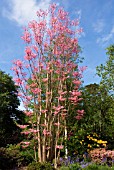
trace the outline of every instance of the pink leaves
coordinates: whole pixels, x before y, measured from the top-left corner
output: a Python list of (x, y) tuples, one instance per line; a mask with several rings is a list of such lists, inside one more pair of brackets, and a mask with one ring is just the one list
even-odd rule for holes
[(16, 125), (22, 129), (24, 129), (28, 127), (30, 125)]
[(22, 81), (23, 83), (22, 79), (18, 78), (15, 78), (14, 80), (17, 86), (18, 85), (22, 85)]
[(43, 129), (43, 135), (46, 136), (50, 136), (51, 134), (51, 132), (45, 129)]
[(30, 144), (30, 142), (21, 142), (22, 146), (22, 148), (25, 148), (29, 146)]
[(77, 110), (77, 116), (74, 117), (78, 120), (79, 120), (83, 117), (84, 111), (85, 110)]
[(79, 91), (72, 90), (74, 91), (70, 92), (72, 96), (80, 96), (81, 94), (81, 92)]
[(22, 61), (18, 59), (18, 60), (13, 61), (13, 65), (14, 63), (17, 67), (22, 68), (23, 66), (23, 62)]
[(78, 86), (81, 85), (81, 81), (79, 80), (73, 80), (73, 83)]
[(31, 92), (35, 94), (37, 94), (41, 92), (41, 89), (37, 88), (33, 88), (35, 89), (31, 89)]
[(33, 115), (33, 112), (31, 111), (24, 111), (25, 115), (30, 117), (31, 116)]
[(60, 122), (56, 122), (58, 123), (54, 123), (55, 126), (60, 126)]
[(28, 56), (30, 56), (32, 52), (30, 47), (26, 47), (25, 51)]
[(44, 109), (46, 110), (42, 110), (41, 113), (45, 114), (48, 110)]
[[(25, 54), (26, 52), (26, 54), (24, 58), (24, 59), (29, 61), (35, 59), (37, 56), (37, 54), (33, 53), (31, 48), (30, 47), (26, 47)], [(36, 49), (36, 48), (35, 47), (35, 49)]]
[[(72, 103), (77, 104), (78, 101), (80, 101), (80, 98), (78, 98), (81, 94), (82, 93), (76, 90), (73, 90), (71, 93), (70, 91), (71, 97), (69, 97), (69, 99)], [(79, 81), (75, 81), (75, 84), (79, 84), (77, 82)], [(80, 85), (80, 80), (79, 83)]]
[(68, 16), (68, 12), (66, 12), (62, 9), (64, 8), (60, 8), (58, 11), (58, 17), (62, 20), (66, 20)]
[(64, 146), (62, 145), (56, 145), (56, 149), (60, 149), (60, 150), (64, 148)]
[(24, 35), (21, 37), (25, 42), (29, 44), (31, 41), (31, 35), (27, 29), (25, 29)]
[(59, 99), (57, 100), (61, 101), (61, 102), (66, 100), (66, 98), (64, 98), (61, 96), (57, 98)]
[(45, 84), (48, 80), (48, 78), (43, 78), (42, 80)]
[(39, 17), (43, 17), (47, 16), (48, 12), (49, 11), (45, 11), (41, 9), (38, 11), (37, 12), (37, 16)]

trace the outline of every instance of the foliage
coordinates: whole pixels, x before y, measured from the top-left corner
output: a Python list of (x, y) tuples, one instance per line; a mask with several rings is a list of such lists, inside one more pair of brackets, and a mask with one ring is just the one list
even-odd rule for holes
[[(24, 131), (22, 133), (27, 137), (27, 141), (21, 142), (24, 149), (29, 146), (33, 146), (35, 160), (40, 162), (51, 161), (55, 158), (55, 168), (60, 154), (60, 150), (65, 150), (67, 155), (66, 143), (63, 147), (63, 142), (67, 137), (67, 125), (69, 116), (73, 111), (73, 117), (75, 121), (81, 119), (85, 111), (77, 109), (77, 105), (82, 98), (79, 89), (81, 82), (80, 80), (81, 74), (84, 71), (85, 67), (79, 69), (77, 60), (79, 53), (80, 49), (78, 43), (77, 35), (81, 33), (82, 29), (79, 29), (79, 24), (78, 20), (70, 21), (68, 14), (63, 8), (58, 8), (54, 3), (50, 7), (48, 12), (40, 10), (37, 13), (39, 20), (30, 22), (24, 32), (23, 39), (27, 45), (25, 49), (25, 53), (24, 62), (20, 60), (14, 61), (14, 67), (12, 68), (16, 76), (15, 80), (16, 84), (20, 87), (18, 94), (21, 98), (25, 108), (24, 112), (27, 118), (26, 124), (17, 125)], [(50, 21), (47, 24), (47, 19)]]
[(100, 81), (101, 86), (107, 88), (107, 91), (111, 91), (112, 94), (114, 91), (114, 81), (113, 83), (114, 77), (114, 45), (110, 45), (106, 50), (107, 50), (106, 54), (108, 55), (108, 58), (105, 65), (102, 64), (96, 68), (97, 70), (97, 75), (101, 77), (101, 83)]
[(90, 165), (85, 168), (82, 169), (85, 170), (111, 170), (109, 169), (113, 170), (114, 168), (114, 167), (105, 166), (94, 164), (92, 164)]
[(113, 149), (114, 131), (113, 132), (114, 126), (114, 121), (113, 116), (114, 118), (114, 111), (113, 113), (114, 107), (114, 100), (112, 96), (108, 94), (108, 93), (105, 87), (101, 89), (99, 85), (97, 84), (91, 84), (85, 86), (82, 93), (83, 100), (80, 106), (79, 107), (83, 109), (85, 112), (83, 118), (74, 124), (70, 130), (69, 128), (68, 142), (67, 140), (69, 153), (71, 156), (73, 152), (80, 154), (82, 154), (87, 151), (97, 147), (106, 147), (106, 146), (111, 149)]
[(63, 166), (62, 167), (61, 165), (60, 170), (69, 170), (69, 167)]
[(22, 152), (21, 148), (19, 144), (17, 145), (10, 145), (6, 148), (1, 147), (0, 150), (0, 169), (5, 169), (3, 170), (10, 169), (11, 169), (15, 167), (19, 167), (27, 165), (32, 161), (33, 161), (33, 159), (30, 154), (26, 151), (26, 154), (23, 150)]
[(21, 111), (18, 110), (19, 102), (18, 98), (17, 97), (17, 89), (11, 77), (3, 72), (1, 70), (0, 72), (0, 147), (3, 147), (7, 145), (8, 144), (13, 143), (11, 144), (18, 143), (20, 140), (20, 129), (17, 127), (15, 122), (21, 123), (24, 119), (24, 117)]
[(67, 156), (69, 157), (65, 158), (60, 157), (59, 162), (58, 160), (58, 164), (62, 165), (63, 166), (69, 166), (69, 165), (78, 163), (80, 161), (78, 156), (76, 157)]
[(83, 169), (86, 170), (99, 170), (99, 165), (95, 164), (91, 164), (85, 168)]
[(76, 164), (72, 164), (69, 166), (69, 170), (81, 170), (81, 165), (80, 167), (79, 163), (74, 163)]
[(54, 166), (53, 168), (50, 163), (45, 162), (43, 163), (37, 162), (33, 162), (29, 164), (27, 168), (27, 170), (54, 170)]
[(92, 161), (98, 164), (101, 164), (111, 166), (113, 165), (114, 157), (114, 151), (103, 149), (105, 148), (98, 148), (90, 151), (90, 155), (92, 159)]

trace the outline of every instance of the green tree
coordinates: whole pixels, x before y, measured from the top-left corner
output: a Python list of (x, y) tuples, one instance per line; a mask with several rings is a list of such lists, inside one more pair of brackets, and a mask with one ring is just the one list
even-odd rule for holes
[(100, 81), (101, 86), (105, 86), (109, 92), (110, 90), (112, 94), (114, 90), (114, 45), (110, 45), (106, 50), (107, 50), (106, 54), (108, 55), (108, 58), (105, 65), (102, 64), (96, 68), (97, 70), (97, 75), (101, 77), (101, 83)]
[(17, 90), (11, 77), (3, 72), (4, 71), (0, 71), (0, 147), (5, 146), (8, 144), (10, 144), (17, 143), (19, 140), (20, 129), (16, 126), (16, 122), (22, 122), (22, 119), (24, 122), (24, 113), (23, 115), (21, 110), (20, 112), (18, 109), (19, 104), (19, 100), (17, 96)]
[(108, 142), (108, 147), (113, 148), (114, 132), (114, 118), (113, 120), (114, 114), (113, 112), (114, 108), (114, 100), (112, 96), (108, 93), (106, 88), (104, 87), (101, 88), (100, 85), (96, 84), (89, 84), (84, 87), (82, 91), (82, 98), (83, 98), (82, 102), (79, 107), (79, 109), (83, 109), (85, 113), (82, 119), (77, 122), (74, 123), (73, 121), (75, 120), (71, 119), (70, 120), (70, 124), (72, 124), (72, 128), (69, 131), (69, 135), (68, 148), (71, 152), (72, 154), (73, 150), (78, 151), (78, 153), (82, 153), (88, 148), (87, 145), (87, 144), (91, 142), (87, 139), (88, 134), (89, 135), (97, 134), (98, 135), (98, 139), (100, 139)]

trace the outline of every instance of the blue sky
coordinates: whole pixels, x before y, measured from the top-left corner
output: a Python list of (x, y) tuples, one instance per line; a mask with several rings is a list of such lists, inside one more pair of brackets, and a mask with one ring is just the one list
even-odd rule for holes
[(40, 8), (44, 9), (48, 8), (49, 4), (53, 2), (57, 3), (60, 6), (64, 6), (65, 10), (69, 12), (70, 16), (72, 19), (76, 18), (80, 18), (80, 26), (83, 28), (84, 32), (79, 39), (80, 45), (83, 51), (81, 55), (84, 59), (83, 65), (88, 67), (84, 74), (84, 84), (96, 83), (99, 82), (99, 77), (95, 76), (96, 70), (96, 66), (100, 65), (101, 63), (105, 63), (107, 58), (105, 48), (111, 44), (114, 44), (114, 0), (54, 0), (56, 1), (50, 0), (0, 0), (0, 69), (8, 73), (12, 76), (13, 75), (11, 69), (13, 60), (18, 58), (22, 59), (24, 54), (24, 44), (20, 37), (21, 37), (23, 30), (22, 28), (27, 24), (27, 22), (33, 19), (36, 19), (36, 14), (35, 16), (36, 11)]

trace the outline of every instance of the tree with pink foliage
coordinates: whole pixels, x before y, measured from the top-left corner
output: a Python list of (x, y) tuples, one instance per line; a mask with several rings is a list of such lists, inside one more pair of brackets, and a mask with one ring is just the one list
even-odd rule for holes
[(29, 22), (28, 27), (24, 29), (24, 34), (22, 37), (26, 44), (24, 60), (23, 61), (17, 60), (14, 61), (14, 67), (12, 68), (15, 74), (15, 79), (16, 85), (20, 86), (18, 95), (22, 100), (25, 109), (24, 112), (27, 118), (27, 125), (17, 125), (24, 130), (22, 132), (28, 140), (21, 143), (24, 148), (30, 146), (28, 145), (33, 145), (34, 151), (34, 155), (35, 161), (43, 162), (47, 161), (51, 161), (55, 158), (55, 167), (57, 167), (57, 160), (60, 155), (60, 150), (64, 148), (66, 151), (66, 157), (67, 155), (67, 146), (63, 146), (63, 142), (67, 137), (67, 120), (70, 114), (74, 109), (76, 114), (74, 115), (73, 119), (81, 119), (84, 113), (84, 110), (76, 110), (76, 107), (79, 101), (82, 100), (81, 95), (79, 88), (81, 84), (80, 78), (82, 73), (85, 68), (84, 67), (79, 70), (77, 60), (80, 50), (78, 43), (78, 35), (83, 31), (79, 27), (79, 20), (70, 20), (67, 12), (65, 12), (63, 8), (59, 8), (53, 3), (47, 11), (40, 10), (37, 12), (38, 20)]

